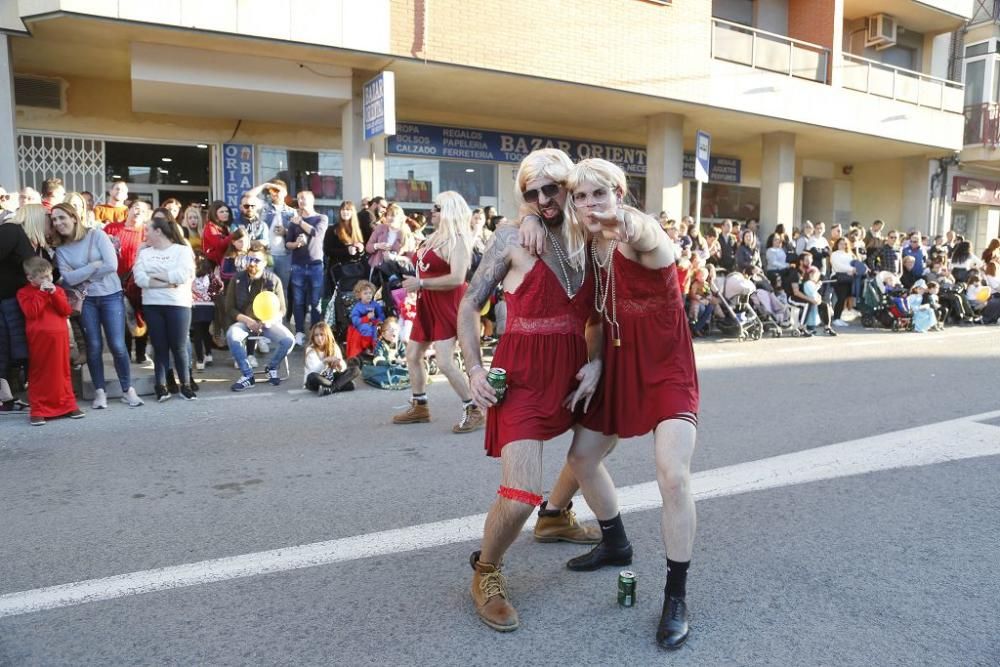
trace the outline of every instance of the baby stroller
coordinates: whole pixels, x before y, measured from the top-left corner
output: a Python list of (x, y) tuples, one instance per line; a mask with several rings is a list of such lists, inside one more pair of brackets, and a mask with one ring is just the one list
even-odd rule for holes
[(347, 329), (350, 323), (350, 313), (356, 301), (353, 291), (356, 284), (360, 281), (368, 278), (370, 270), (366, 260), (363, 257), (357, 261), (337, 263), (330, 266), (329, 271), (333, 292), (327, 306), (325, 320), (330, 326), (338, 343), (346, 346)]
[(902, 308), (891, 295), (886, 293), (882, 284), (878, 281), (877, 276), (866, 280), (861, 300), (858, 303), (858, 309), (861, 314), (861, 323), (866, 328), (883, 328), (895, 331), (905, 331), (912, 327), (912, 319), (907, 311)]
[(713, 284), (710, 288), (715, 296), (719, 297), (719, 304), (724, 316), (715, 321), (716, 326), (724, 336), (737, 338), (741, 341), (752, 340), (760, 340), (764, 332), (764, 325), (754, 309), (750, 304), (750, 296), (754, 290), (754, 285), (738, 272), (734, 272), (716, 279), (721, 282), (721, 287)]

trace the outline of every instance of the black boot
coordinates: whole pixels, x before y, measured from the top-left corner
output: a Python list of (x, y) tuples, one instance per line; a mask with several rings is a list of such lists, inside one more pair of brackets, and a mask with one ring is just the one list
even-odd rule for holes
[(666, 596), (656, 635), (656, 641), (663, 649), (674, 650), (680, 648), (685, 642), (689, 635), (689, 626), (687, 620), (687, 611), (685, 599), (682, 597)]
[(620, 566), (631, 565), (633, 556), (633, 550), (630, 542), (620, 547), (611, 547), (602, 541), (586, 554), (572, 559), (567, 562), (567, 568), (574, 571), (593, 571), (607, 565)]

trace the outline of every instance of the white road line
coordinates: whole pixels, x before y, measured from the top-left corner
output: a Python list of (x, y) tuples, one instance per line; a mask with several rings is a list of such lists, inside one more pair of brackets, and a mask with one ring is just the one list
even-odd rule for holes
[[(369, 534), (113, 576), (0, 595), (0, 618), (147, 593), (412, 551), (480, 539), (486, 514), (481, 514)], [(1000, 416), (997, 411), (696, 473), (692, 480), (696, 499), (702, 500), (855, 475), (1000, 454), (1000, 427), (977, 422)], [(655, 481), (619, 489), (622, 513), (656, 509), (662, 505)], [(578, 504), (581, 518), (592, 518), (582, 502)], [(533, 518), (525, 529), (533, 528)]]

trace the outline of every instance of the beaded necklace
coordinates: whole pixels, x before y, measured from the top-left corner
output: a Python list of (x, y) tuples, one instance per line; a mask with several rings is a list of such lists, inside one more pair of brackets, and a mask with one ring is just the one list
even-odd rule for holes
[[(591, 258), (594, 266), (595, 276), (595, 307), (598, 312), (610, 326), (613, 346), (621, 347), (620, 329), (617, 316), (616, 284), (613, 267), (613, 259), (617, 246), (617, 241), (613, 240), (609, 243), (608, 253), (604, 260), (600, 259), (597, 247), (597, 238), (591, 243)], [(602, 288), (601, 279), (601, 272), (604, 268), (607, 277)], [(611, 297), (610, 318), (608, 312), (607, 301), (609, 293)]]
[(563, 278), (565, 291), (568, 299), (573, 299), (572, 284), (566, 267), (570, 264), (567, 255), (554, 235), (549, 231), (548, 227), (543, 225), (547, 237), (557, 257)]

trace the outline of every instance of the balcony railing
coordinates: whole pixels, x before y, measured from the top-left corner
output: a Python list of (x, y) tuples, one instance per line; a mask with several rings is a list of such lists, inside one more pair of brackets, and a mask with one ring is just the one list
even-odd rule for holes
[(776, 72), (790, 76), (808, 79), (827, 84), (830, 58), (830, 51), (824, 47), (720, 19), (713, 19), (712, 58), (747, 65), (753, 68)]
[(844, 52), (841, 82), (843, 87), (869, 94), (950, 112), (961, 113), (963, 109), (964, 97), (964, 86), (960, 83), (897, 67)]
[(964, 145), (982, 145), (995, 148), (1000, 142), (1000, 106), (996, 103), (984, 103), (976, 105), (966, 106), (964, 110), (965, 121), (964, 140)]

